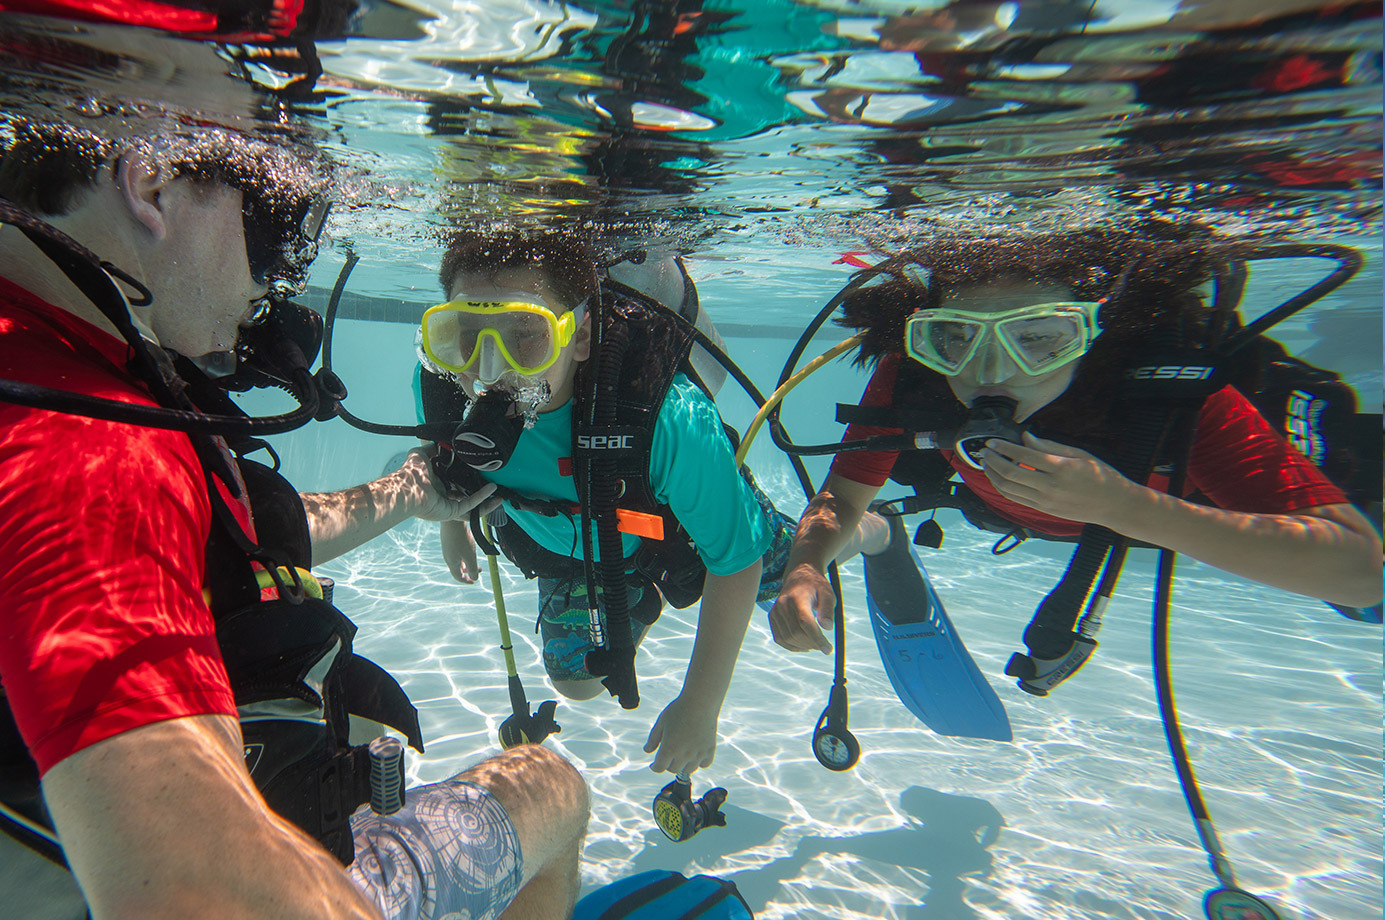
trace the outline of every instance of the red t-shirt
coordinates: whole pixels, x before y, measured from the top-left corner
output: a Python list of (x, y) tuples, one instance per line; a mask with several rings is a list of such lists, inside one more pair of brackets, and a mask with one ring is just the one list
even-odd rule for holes
[[(203, 591), (206, 547), (212, 514), (201, 465), (186, 434), (0, 403), (0, 597), (0, 678), (21, 734), (42, 772), (92, 743), (159, 721), (199, 714), (235, 714), (236, 710)], [(125, 372), (128, 344), (0, 278), (0, 377), (131, 403), (155, 405), (143, 386)], [(248, 511), (237, 501), (229, 505), (248, 530)]]
[[(1187, 479), (1190, 488), (1202, 492), (1221, 509), (1261, 513), (1284, 513), (1319, 505), (1348, 503), (1346, 495), (1271, 427), (1244, 396), (1229, 385), (1205, 400), (1189, 459)], [(959, 461), (951, 451), (943, 452), (966, 485), (991, 508), (1028, 529), (1052, 536), (1076, 536), (1084, 525), (1037, 511), (1003, 497), (995, 490), (986, 474)], [(882, 486), (888, 479), (899, 453), (895, 451), (856, 451), (839, 453), (832, 462), (831, 473), (870, 486)], [(892, 354), (881, 360), (862, 397), (861, 406), (890, 406), (900, 357)], [(899, 434), (900, 429), (850, 424), (845, 439), (854, 440), (880, 434)]]

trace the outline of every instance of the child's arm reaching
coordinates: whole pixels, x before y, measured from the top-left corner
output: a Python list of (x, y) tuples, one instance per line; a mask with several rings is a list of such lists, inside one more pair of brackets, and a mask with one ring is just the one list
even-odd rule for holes
[(656, 753), (650, 768), (656, 772), (687, 772), (711, 765), (715, 756), (719, 715), (754, 607), (761, 577), (762, 562), (758, 559), (740, 572), (724, 576), (708, 574), (700, 607), (698, 624), (693, 650), (680, 694), (664, 709), (654, 724), (644, 748), (646, 753)]

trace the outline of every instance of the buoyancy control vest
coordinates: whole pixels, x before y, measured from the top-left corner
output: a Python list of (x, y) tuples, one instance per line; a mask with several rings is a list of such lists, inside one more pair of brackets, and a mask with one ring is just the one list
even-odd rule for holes
[[(579, 366), (574, 394), (572, 458), (598, 451), (611, 453), (619, 483), (621, 517), (643, 521), (641, 544), (625, 566), (648, 577), (672, 606), (683, 609), (700, 599), (707, 570), (692, 541), (669, 507), (656, 499), (649, 478), (653, 434), (658, 415), (676, 375), (682, 373), (712, 397), (689, 361), (693, 336), (644, 293), (608, 278), (603, 284), (601, 319), (609, 334), (619, 328), (624, 356), (614, 387), (615, 423), (601, 434), (621, 439), (619, 450), (593, 446), (594, 442), (582, 425), (591, 391), (588, 375), (599, 372), (590, 360)], [(515, 522), (505, 517), (495, 528), (496, 543), (507, 558), (527, 576), (559, 579), (580, 578), (585, 570), (584, 560), (549, 551), (532, 538)], [(471, 403), (461, 387), (423, 368), (419, 382), (425, 422), (460, 421)], [(530, 499), (507, 493), (503, 497), (528, 510), (577, 518), (581, 509), (569, 502)], [(578, 495), (586, 494), (582, 463), (572, 463)], [(661, 540), (650, 537), (650, 533), (662, 533)]]
[[(309, 596), (311, 547), (305, 510), (296, 491), (275, 470), (238, 455), (265, 445), (249, 439), (233, 447), (238, 475), (219, 475), (234, 496), (244, 483), (259, 544), (252, 543), (235, 520), (206, 471), (214, 515), (206, 551), (206, 587), (221, 653), (238, 710), (247, 769), (270, 807), (322, 844), (345, 865), (354, 858), (349, 816), (370, 798), (370, 765), (366, 744), (352, 745), (349, 739), (351, 715), (398, 730), (417, 751), (424, 749), (416, 710), (399, 684), (381, 668), (351, 650), (356, 626), (330, 603), (330, 590), (319, 597)], [(39, 772), (26, 747), (4, 697), (0, 691), (0, 830), (51, 862), (67, 867), (40, 789)], [(197, 404), (222, 413), (239, 412), (227, 397), (203, 378), (194, 383)], [(206, 464), (209, 439), (193, 437)], [(201, 377), (191, 365), (178, 367), (184, 379)]]

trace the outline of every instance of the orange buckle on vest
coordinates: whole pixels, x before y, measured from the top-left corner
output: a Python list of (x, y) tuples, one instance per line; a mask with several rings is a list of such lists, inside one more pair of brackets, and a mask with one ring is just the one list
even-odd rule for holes
[(638, 512), (617, 507), (616, 515), (618, 531), (628, 534), (655, 540), (664, 540), (663, 518), (658, 515)]

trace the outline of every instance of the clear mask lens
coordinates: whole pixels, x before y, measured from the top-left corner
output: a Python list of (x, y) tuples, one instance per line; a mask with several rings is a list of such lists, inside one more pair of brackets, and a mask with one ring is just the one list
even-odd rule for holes
[(1012, 319), (998, 324), (996, 331), (1022, 366), (1031, 374), (1041, 372), (1051, 366), (1061, 363), (1080, 349), (1085, 350), (1086, 340), (1085, 329), (1079, 316), (1069, 314), (1041, 317)]

